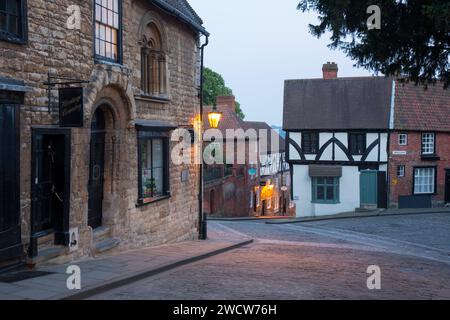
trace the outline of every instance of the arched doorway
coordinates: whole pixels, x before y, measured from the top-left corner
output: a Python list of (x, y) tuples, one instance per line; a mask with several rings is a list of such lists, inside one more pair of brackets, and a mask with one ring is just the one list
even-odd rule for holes
[(100, 106), (95, 112), (92, 118), (91, 129), (90, 154), (89, 176), (88, 189), (89, 194), (88, 211), (88, 225), (94, 229), (99, 227), (102, 225), (103, 211), (103, 196), (105, 157), (105, 137), (106, 133), (105, 114)]

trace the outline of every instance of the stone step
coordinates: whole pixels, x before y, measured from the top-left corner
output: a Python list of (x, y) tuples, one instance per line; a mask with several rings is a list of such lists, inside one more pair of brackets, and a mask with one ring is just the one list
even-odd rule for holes
[(38, 251), (38, 256), (34, 258), (31, 258), (27, 257), (27, 264), (30, 265), (34, 266), (34, 265), (43, 263), (63, 255), (65, 254), (67, 247), (63, 246), (51, 246), (53, 247), (43, 248), (39, 248)]
[(116, 238), (110, 238), (99, 242), (95, 242), (94, 245), (95, 253), (100, 254), (98, 253), (103, 253), (107, 251), (111, 250), (119, 246), (120, 242), (121, 242), (120, 239)]
[(93, 230), (93, 242), (96, 243), (97, 243), (110, 238), (110, 229), (109, 227), (101, 226), (103, 227), (99, 227)]

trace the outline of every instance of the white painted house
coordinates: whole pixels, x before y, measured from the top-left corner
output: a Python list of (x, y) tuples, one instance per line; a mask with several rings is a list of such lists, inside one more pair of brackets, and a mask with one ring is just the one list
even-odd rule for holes
[(353, 78), (337, 78), (337, 64), (329, 63), (323, 67), (324, 79), (288, 80), (285, 83), (284, 114), (283, 128), (287, 133), (287, 160), (291, 168), (292, 176), (291, 191), (297, 210), (296, 215), (301, 217), (329, 215), (352, 211), (359, 208), (387, 207), (387, 187), (389, 122), (392, 104), (393, 83), (391, 79), (375, 77)]

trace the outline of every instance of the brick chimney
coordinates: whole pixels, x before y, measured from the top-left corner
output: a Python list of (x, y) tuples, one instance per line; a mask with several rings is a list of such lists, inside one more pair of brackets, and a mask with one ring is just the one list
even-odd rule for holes
[(217, 107), (219, 110), (228, 109), (235, 113), (236, 109), (236, 105), (235, 98), (234, 96), (218, 96), (216, 99), (216, 103)]
[(323, 79), (327, 80), (330, 79), (337, 79), (338, 75), (338, 66), (336, 63), (332, 62), (326, 62), (328, 63), (324, 64), (322, 69), (323, 73)]

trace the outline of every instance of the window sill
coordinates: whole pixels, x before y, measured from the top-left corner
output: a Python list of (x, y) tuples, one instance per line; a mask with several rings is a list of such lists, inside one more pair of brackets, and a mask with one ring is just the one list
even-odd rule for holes
[(148, 200), (144, 202), (145, 201), (138, 201), (137, 205), (136, 203), (136, 208), (144, 207), (161, 201), (166, 200), (171, 198), (171, 195), (165, 195), (167, 196), (163, 196), (155, 198), (148, 199)]
[(5, 32), (0, 31), (0, 41), (3, 41), (18, 44), (24, 45), (27, 44), (27, 40), (24, 38), (12, 35)]
[(310, 203), (315, 204), (331, 205), (340, 204), (340, 201), (313, 201)]
[(162, 96), (157, 96), (141, 94), (142, 95), (135, 95), (135, 99), (138, 100), (149, 102), (153, 102), (166, 104), (170, 102), (170, 98), (166, 95)]
[(111, 60), (113, 59), (104, 58), (100, 56), (95, 56), (94, 61), (95, 64), (102, 64), (112, 66), (123, 67), (123, 64), (117, 61)]
[(440, 157), (436, 154), (422, 154), (421, 156), (421, 160), (424, 161), (439, 161), (440, 159)]

